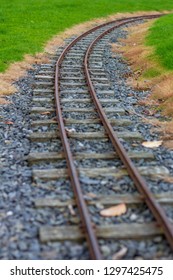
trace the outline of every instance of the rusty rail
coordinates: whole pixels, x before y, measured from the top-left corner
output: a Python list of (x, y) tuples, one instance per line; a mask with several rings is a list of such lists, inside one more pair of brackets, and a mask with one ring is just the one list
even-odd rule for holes
[[(88, 243), (91, 256), (92, 259), (102, 259), (97, 239), (91, 222), (89, 214), (88, 209), (84, 200), (76, 168), (74, 164), (73, 158), (68, 140), (68, 136), (66, 132), (61, 110), (60, 101), (60, 70), (63, 59), (69, 50), (79, 41), (84, 37), (96, 30), (112, 23), (115, 23), (115, 26), (110, 28), (109, 31), (104, 32), (102, 36), (114, 29), (124, 24), (140, 19), (148, 19), (157, 17), (160, 15), (148, 15), (150, 16), (135, 17), (131, 17), (127, 19), (122, 19), (107, 23), (97, 26), (86, 32), (81, 35), (72, 41), (64, 50), (60, 56), (56, 64), (55, 81), (55, 94), (56, 112), (60, 135), (62, 141), (68, 169), (69, 176), (72, 184), (73, 190), (76, 196), (77, 205), (82, 222), (84, 232), (85, 232)], [(119, 148), (119, 143), (118, 139), (114, 140), (115, 136), (109, 123), (107, 123), (107, 119), (103, 120), (106, 116), (101, 114), (102, 110), (101, 106), (97, 100), (91, 81), (87, 67), (88, 59), (86, 55), (85, 59), (85, 72), (87, 76), (87, 81), (89, 88), (90, 93), (93, 92), (93, 98), (95, 104), (98, 109), (99, 114), (106, 129), (107, 132), (110, 136), (112, 141), (116, 143), (116, 149), (118, 152), (123, 162), (125, 162), (128, 166), (129, 162), (125, 154), (125, 151), (121, 152), (122, 147)], [(134, 178), (136, 184), (137, 184), (138, 178), (135, 171), (133, 171), (134, 176), (130, 175)], [(88, 56), (92, 48), (91, 45), (87, 53)], [(107, 131), (112, 131), (111, 133)], [(133, 170), (132, 167), (129, 168)], [(93, 45), (95, 44), (94, 40)]]
[[(144, 179), (142, 178), (137, 169), (129, 157), (123, 146), (119, 140), (116, 133), (113, 129), (96, 95), (96, 93), (92, 83), (88, 67), (89, 56), (95, 44), (104, 36), (109, 32), (110, 32), (115, 28), (111, 28), (103, 33), (94, 40), (90, 45), (87, 50), (84, 61), (84, 70), (89, 90), (94, 103), (103, 125), (115, 149), (126, 168), (130, 176), (138, 190), (142, 195), (145, 201), (152, 213), (156, 220), (158, 224), (162, 229), (172, 249), (173, 249), (173, 225), (171, 224), (162, 208), (159, 204), (154, 197), (152, 193), (149, 189)], [(118, 26), (122, 26), (121, 22)]]

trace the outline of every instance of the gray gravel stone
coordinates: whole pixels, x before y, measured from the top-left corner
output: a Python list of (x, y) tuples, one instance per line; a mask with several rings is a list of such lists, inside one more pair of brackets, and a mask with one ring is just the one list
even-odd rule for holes
[(110, 250), (109, 246), (103, 245), (102, 247), (101, 245), (101, 250), (103, 255), (106, 257), (110, 255), (111, 253), (111, 248)]

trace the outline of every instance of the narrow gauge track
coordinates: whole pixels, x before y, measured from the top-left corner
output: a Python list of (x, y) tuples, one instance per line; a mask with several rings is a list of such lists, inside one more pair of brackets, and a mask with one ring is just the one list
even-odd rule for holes
[[(113, 22), (96, 27), (76, 38), (64, 49), (60, 55), (56, 64), (55, 85), (55, 90), (56, 112), (60, 135), (63, 145), (64, 154), (67, 162), (68, 174), (71, 180), (81, 219), (84, 233), (88, 242), (90, 252), (92, 259), (102, 259), (98, 243), (87, 206), (84, 198), (78, 173), (80, 166), (76, 166), (68, 138), (80, 139), (95, 138), (109, 138), (115, 150), (129, 174), (135, 185), (150, 209), (158, 224), (163, 231), (172, 248), (173, 248), (173, 228), (164, 212), (150, 191), (145, 182), (132, 162), (119, 140), (112, 126), (110, 118), (105, 115), (116, 112), (116, 108), (106, 108), (103, 111), (102, 105), (114, 101), (116, 105), (116, 100), (107, 100), (103, 98), (103, 95), (110, 97), (111, 91), (107, 89), (107, 81), (101, 68), (99, 63), (92, 63), (93, 57), (96, 59), (100, 57), (99, 53), (101, 49), (97, 44), (102, 41), (103, 46), (107, 35), (115, 29), (123, 25), (142, 19), (149, 19), (159, 16), (147, 16), (124, 19)], [(70, 92), (72, 87), (76, 87), (78, 95), (85, 95), (87, 88), (90, 93), (100, 118), (99, 121), (96, 112), (91, 120), (86, 116), (89, 111), (93, 112), (94, 108), (70, 108), (65, 108), (61, 102), (61, 94)], [(103, 126), (100, 124), (100, 131), (89, 133), (88, 132), (78, 133), (72, 132), (72, 127), (67, 129), (67, 125), (77, 124), (82, 125), (82, 123), (88, 124), (101, 122)], [(80, 121), (72, 119), (72, 115), (74, 111), (84, 115)], [(99, 87), (99, 83), (103, 83), (101, 87), (105, 87), (106, 91), (101, 93), (101, 98), (96, 92)], [(35, 170), (36, 177), (44, 178), (46, 171)], [(88, 102), (86, 96), (82, 99), (76, 100), (77, 104)], [(32, 139), (39, 139), (38, 133), (32, 135)], [(97, 49), (97, 54), (92, 56), (93, 49)], [(54, 170), (50, 176), (57, 177), (52, 174), (59, 171)], [(121, 108), (117, 112), (121, 114)], [(44, 236), (44, 230), (40, 232)], [(32, 161), (35, 156), (31, 155)], [(84, 69), (82, 71), (82, 61)], [(137, 136), (131, 135), (132, 138)], [(47, 172), (52, 172), (47, 169)], [(98, 175), (101, 175), (98, 170)], [(75, 102), (73, 98), (71, 101)], [(37, 161), (39, 156), (37, 154)], [(41, 138), (45, 136), (43, 134)]]

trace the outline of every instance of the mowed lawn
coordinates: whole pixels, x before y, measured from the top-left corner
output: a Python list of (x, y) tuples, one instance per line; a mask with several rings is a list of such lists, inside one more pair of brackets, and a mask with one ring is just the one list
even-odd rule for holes
[(154, 47), (155, 52), (154, 53), (153, 59), (158, 59), (161, 65), (167, 70), (173, 70), (173, 13), (169, 15), (165, 16), (157, 20), (150, 29), (148, 35), (146, 39), (146, 44)]
[[(33, 54), (42, 51), (45, 43), (54, 35), (75, 24), (95, 18), (101, 17), (119, 12), (150, 11), (173, 10), (173, 0), (100, 0), (7, 0), (0, 0), (0, 72), (5, 71), (11, 62), (22, 60), (25, 53), (26, 54)], [(157, 46), (159, 42), (155, 37), (153, 41), (152, 36), (156, 34), (152, 31), (149, 42)], [(172, 25), (173, 19), (171, 15), (168, 20), (169, 21), (160, 20), (160, 25), (169, 23), (169, 26)], [(166, 45), (165, 42), (171, 37), (164, 36), (162, 40), (162, 45)], [(165, 54), (165, 49), (163, 51), (159, 48), (156, 55)], [(166, 51), (169, 51), (172, 43), (169, 46), (167, 45)], [(163, 62), (166, 66), (169, 61), (169, 57), (167, 62)], [(173, 29), (169, 28), (169, 35)], [(157, 31), (161, 30), (156, 25)]]

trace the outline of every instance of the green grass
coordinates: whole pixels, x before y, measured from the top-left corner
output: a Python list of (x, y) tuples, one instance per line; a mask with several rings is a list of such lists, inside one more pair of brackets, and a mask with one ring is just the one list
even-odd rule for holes
[(0, 72), (5, 71), (11, 62), (18, 61), (23, 59), (24, 54), (33, 54), (42, 51), (45, 43), (48, 40), (54, 35), (75, 24), (89, 20), (97, 17), (101, 17), (118, 12), (129, 12), (143, 10), (147, 11), (154, 10), (173, 9), (173, 4), (172, 0), (113, 0), (7, 0), (0, 0), (0, 54)]
[(147, 70), (143, 73), (143, 77), (146, 78), (153, 78), (158, 76), (162, 73), (159, 71), (157, 70), (159, 69), (151, 68)]
[(153, 46), (154, 48), (154, 55), (152, 55), (151, 59), (157, 59), (165, 69), (169, 70), (173, 70), (173, 14), (171, 14), (163, 17), (157, 20), (151, 28), (150, 27), (149, 33), (146, 39), (147, 46), (148, 45)]

